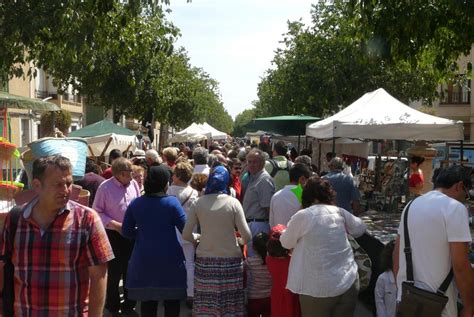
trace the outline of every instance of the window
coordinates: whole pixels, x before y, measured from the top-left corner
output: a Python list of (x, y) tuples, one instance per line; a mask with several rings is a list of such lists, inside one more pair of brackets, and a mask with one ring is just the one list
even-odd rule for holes
[(21, 146), (26, 146), (29, 142), (30, 144), (30, 120), (28, 119), (21, 119)]
[(471, 80), (464, 80), (456, 83), (445, 84), (441, 85), (441, 101), (440, 99), (441, 104), (470, 104), (471, 95), (470, 88), (471, 84)]

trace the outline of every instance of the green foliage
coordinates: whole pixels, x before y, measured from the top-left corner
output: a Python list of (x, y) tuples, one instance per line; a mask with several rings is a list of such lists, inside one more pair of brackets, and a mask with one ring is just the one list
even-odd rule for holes
[(122, 114), (142, 120), (154, 111), (156, 120), (175, 127), (183, 127), (194, 121), (207, 121), (229, 133), (232, 128), (232, 119), (224, 110), (218, 91), (218, 84), (200, 69), (191, 66), (184, 50), (175, 50), (174, 45), (180, 31), (167, 21), (160, 3), (168, 1), (150, 0), (129, 0), (125, 2), (116, 0), (74, 0), (68, 1), (46, 0), (25, 0), (21, 1), (1, 1), (0, 9), (0, 73), (7, 73), (11, 76), (34, 76), (34, 69), (24, 74), (21, 65), (30, 62), (46, 71), (53, 79), (60, 93), (70, 86), (86, 98), (88, 104), (114, 110), (117, 117)]
[(54, 126), (65, 135), (66, 135), (68, 131), (71, 124), (72, 120), (70, 112), (65, 110), (55, 111), (56, 112), (50, 111), (44, 112), (41, 116), (40, 123), (41, 133), (41, 137), (54, 136), (53, 123), (54, 120)]
[(256, 110), (257, 109), (253, 108), (251, 109), (247, 109), (237, 115), (235, 119), (234, 125), (233, 136), (241, 137), (245, 136), (245, 134), (250, 130), (246, 127), (255, 117), (256, 119)]
[(307, 27), (300, 22), (289, 23), (289, 29), (283, 40), (284, 48), (277, 51), (273, 61), (274, 67), (268, 70), (258, 87), (258, 100), (255, 104), (257, 116), (292, 115), (301, 113), (323, 117), (336, 112), (348, 105), (365, 93), (382, 87), (396, 97), (403, 101), (422, 99), (429, 103), (436, 97), (437, 73), (432, 64), (419, 64), (415, 67), (407, 61), (389, 62), (379, 54), (373, 54), (367, 51), (366, 43), (349, 17), (353, 14), (351, 6), (338, 2), (333, 5), (318, 4), (312, 7), (312, 24)]
[(367, 48), (375, 53), (383, 55), (384, 59), (390, 62), (405, 61), (416, 67), (420, 64), (429, 63), (443, 76), (455, 63), (461, 54), (467, 55), (471, 49), (474, 39), (474, 0), (439, 0), (435, 1), (417, 0), (351, 0), (349, 6), (351, 10), (349, 18), (357, 28), (359, 34), (365, 41)]

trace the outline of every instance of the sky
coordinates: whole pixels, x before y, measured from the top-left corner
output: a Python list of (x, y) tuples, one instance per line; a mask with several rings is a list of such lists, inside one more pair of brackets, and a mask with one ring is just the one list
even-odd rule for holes
[(306, 0), (193, 0), (189, 4), (185, 0), (172, 0), (170, 7), (172, 11), (167, 18), (181, 30), (181, 37), (178, 41), (178, 45), (184, 47), (187, 51), (193, 66), (200, 67), (219, 83), (222, 100), (227, 111), (233, 118), (242, 111), (252, 107), (252, 101), (257, 99), (257, 86), (264, 74), (265, 70), (271, 67), (271, 62), (277, 47), (283, 47), (279, 43), (283, 38), (283, 34), (287, 32), (287, 21), (295, 21), (301, 19), (307, 25), (310, 20), (311, 1)]

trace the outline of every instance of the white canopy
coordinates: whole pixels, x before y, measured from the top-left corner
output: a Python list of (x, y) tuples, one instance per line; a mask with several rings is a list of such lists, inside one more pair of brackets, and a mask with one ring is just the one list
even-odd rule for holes
[[(227, 134), (223, 132), (219, 131), (205, 122), (203, 124), (199, 124), (193, 123), (185, 129), (177, 132), (175, 137), (169, 140), (173, 142), (174, 139), (180, 139), (176, 136), (181, 136), (185, 141), (202, 140), (204, 135), (204, 137), (215, 139), (227, 139)], [(177, 141), (182, 142), (184, 141)]]
[[(84, 138), (88, 144), (89, 147), (89, 155), (99, 156), (107, 146), (106, 153), (103, 155), (108, 156), (111, 149), (117, 149), (123, 152), (126, 150), (134, 152), (138, 143), (136, 136), (121, 135), (113, 133), (106, 134), (92, 137)], [(91, 151), (94, 153), (90, 153)]]
[(389, 94), (384, 89), (380, 88), (372, 92), (367, 93), (346, 108), (334, 115), (323, 120), (311, 124), (306, 127), (306, 135), (321, 139), (327, 139), (335, 137), (344, 137), (364, 139), (384, 139), (407, 140), (463, 140), (463, 121), (455, 121), (426, 114), (418, 111), (404, 104)]

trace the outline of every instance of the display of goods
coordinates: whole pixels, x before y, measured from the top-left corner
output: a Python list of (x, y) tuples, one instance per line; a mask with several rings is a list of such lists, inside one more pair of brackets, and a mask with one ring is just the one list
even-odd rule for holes
[(7, 141), (2, 138), (0, 138), (0, 160), (10, 160), (14, 153), (17, 148), (18, 147), (14, 144)]
[(0, 181), (0, 200), (7, 200), (5, 201), (13, 200), (15, 194), (22, 190), (24, 185), (22, 183), (9, 181)]
[(391, 241), (396, 239), (399, 225), (400, 221), (401, 213), (392, 213), (380, 212), (371, 210), (364, 213), (359, 217), (367, 224), (367, 232), (376, 238), (383, 243), (386, 244)]
[[(31, 150), (31, 154), (32, 158), (37, 158), (45, 156), (58, 154), (68, 158), (71, 162), (73, 168), (72, 173), (74, 179), (80, 179), (84, 176), (87, 153), (87, 142), (81, 138), (43, 138), (29, 144), (28, 146)], [(27, 163), (24, 168), (28, 168)]]

